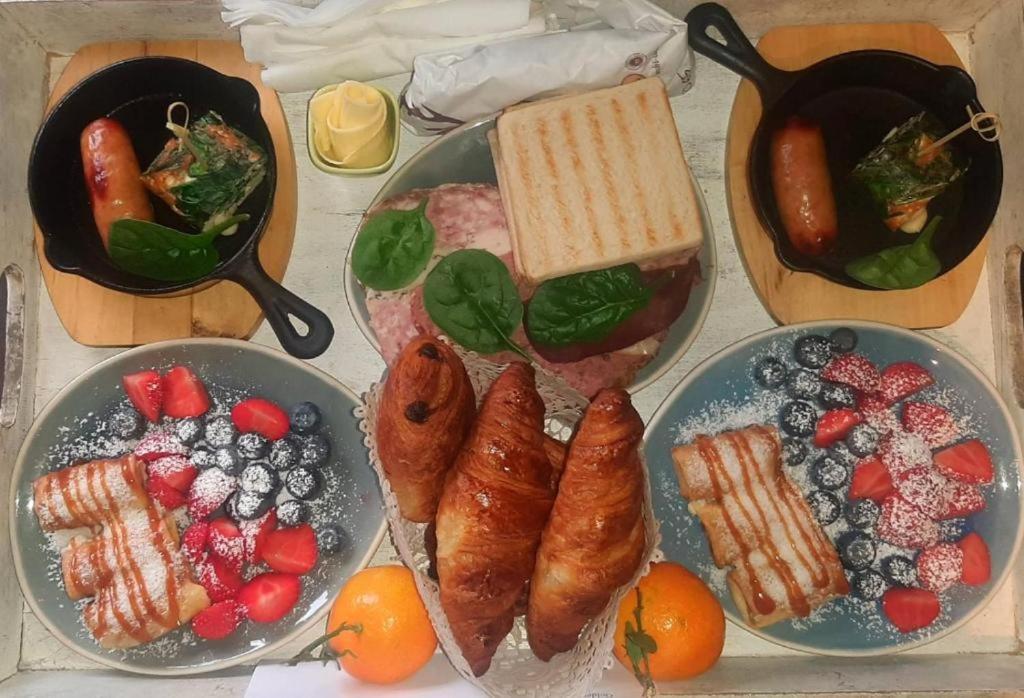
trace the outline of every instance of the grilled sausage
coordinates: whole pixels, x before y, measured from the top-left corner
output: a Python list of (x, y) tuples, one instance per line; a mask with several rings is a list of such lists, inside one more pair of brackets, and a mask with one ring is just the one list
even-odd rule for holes
[(836, 206), (827, 163), (824, 139), (820, 127), (798, 117), (792, 117), (773, 134), (771, 145), (771, 176), (777, 207), (790, 242), (803, 254), (817, 256), (828, 252), (835, 244), (838, 234)]
[(87, 125), (81, 134), (80, 143), (84, 174), (95, 222), (105, 247), (107, 246), (110, 226), (116, 220), (130, 218), (151, 221), (154, 215), (152, 206), (140, 177), (140, 168), (128, 134), (118, 121), (108, 118), (100, 118)]

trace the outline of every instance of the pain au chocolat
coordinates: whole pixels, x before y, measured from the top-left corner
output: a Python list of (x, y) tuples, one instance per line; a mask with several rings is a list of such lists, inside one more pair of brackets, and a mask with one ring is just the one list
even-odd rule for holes
[(760, 628), (791, 617), (804, 617), (833, 598), (847, 594), (849, 587), (837, 552), (821, 528), (801, 494), (782, 469), (781, 446), (777, 429), (757, 424), (740, 430), (726, 431), (715, 436), (699, 435), (690, 443), (676, 447), (672, 453), (681, 493), (689, 502), (689, 508), (703, 523), (716, 566), (731, 568), (726, 577), (734, 601), (748, 624)]

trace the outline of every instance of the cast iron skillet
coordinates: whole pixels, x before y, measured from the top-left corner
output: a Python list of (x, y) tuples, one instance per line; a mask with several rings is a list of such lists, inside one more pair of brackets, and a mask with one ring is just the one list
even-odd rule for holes
[[(264, 271), (258, 257), (258, 243), (270, 219), (276, 180), (276, 162), (271, 137), (261, 115), (258, 91), (246, 80), (229, 77), (193, 61), (169, 57), (142, 57), (121, 61), (95, 72), (73, 87), (50, 112), (38, 131), (29, 159), (28, 188), (33, 213), (43, 235), (46, 258), (55, 269), (84, 277), (108, 288), (137, 295), (174, 295), (193, 292), (224, 278), (245, 286), (261, 306), (285, 351), (299, 358), (312, 358), (324, 352), (333, 339), (334, 329), (327, 315), (279, 285)], [(141, 166), (144, 170), (172, 135), (165, 127), (167, 106), (174, 101), (185, 101), (194, 119), (213, 109), (229, 124), (255, 140), (268, 154), (267, 176), (238, 210), (251, 216), (233, 236), (221, 236), (215, 243), (222, 261), (211, 274), (191, 282), (162, 282), (127, 273), (114, 265), (104, 250), (93, 220), (81, 162), (79, 136), (84, 127), (96, 118), (109, 115), (122, 123), (130, 136)], [(189, 230), (186, 222), (153, 196), (157, 222), (182, 230)], [(292, 315), (306, 325), (306, 332), (301, 334), (291, 322)]]
[[(966, 106), (982, 112), (973, 80), (961, 68), (937, 65), (910, 55), (886, 50), (864, 50), (839, 54), (798, 71), (783, 71), (768, 64), (746, 38), (727, 9), (715, 3), (704, 3), (693, 8), (686, 17), (690, 44), (697, 51), (753, 82), (761, 96), (763, 113), (752, 140), (748, 168), (752, 202), (784, 265), (795, 270), (813, 272), (850, 288), (868, 288), (845, 274), (844, 265), (856, 258), (895, 245), (906, 244), (914, 238), (904, 233), (889, 231), (862, 192), (850, 183), (849, 174), (858, 161), (882, 140), (890, 129), (923, 110), (932, 113), (949, 131), (967, 121)], [(778, 213), (770, 176), (770, 137), (789, 117), (797, 115), (818, 123), (823, 130), (839, 218), (839, 242), (834, 252), (816, 258), (801, 253), (790, 243)], [(1002, 181), (1002, 161), (999, 146), (968, 133), (953, 141), (952, 152), (958, 162), (970, 162), (966, 174), (929, 204), (929, 214), (943, 217), (932, 243), (946, 273), (965, 259), (984, 238), (999, 203)], [(712, 27), (722, 34), (724, 44), (707, 33)]]

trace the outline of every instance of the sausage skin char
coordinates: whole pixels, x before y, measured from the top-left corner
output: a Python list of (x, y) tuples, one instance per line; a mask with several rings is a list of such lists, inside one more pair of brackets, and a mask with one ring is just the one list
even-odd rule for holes
[(771, 150), (771, 176), (777, 207), (789, 240), (797, 250), (804, 254), (818, 256), (826, 253), (834, 247), (838, 236), (836, 205), (827, 162), (824, 138), (819, 126), (798, 117), (792, 117), (772, 135)]
[(154, 215), (152, 206), (140, 177), (141, 173), (137, 158), (127, 133), (118, 121), (108, 118), (100, 118), (87, 125), (80, 135), (80, 144), (84, 174), (95, 222), (103, 243), (107, 248), (110, 226), (114, 221), (125, 218), (153, 221)]

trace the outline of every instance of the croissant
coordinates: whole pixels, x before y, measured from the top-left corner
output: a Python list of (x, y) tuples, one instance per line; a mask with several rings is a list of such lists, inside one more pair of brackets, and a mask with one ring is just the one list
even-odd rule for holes
[(498, 377), (484, 399), (478, 417), (446, 481), (436, 518), (437, 556), (441, 602), (456, 641), (475, 675), (480, 676), (488, 670), (495, 651), (513, 625), (516, 607), (533, 570), (537, 547), (553, 501), (552, 468), (544, 447), (543, 423), (545, 407), (534, 385), (534, 370), (525, 363), (513, 363)]
[(645, 426), (631, 404), (628, 393), (620, 389), (604, 389), (594, 398), (584, 415), (569, 448), (551, 516), (544, 529), (531, 582), (526, 623), (529, 644), (538, 658), (548, 662), (554, 654), (573, 649), (584, 626), (605, 608), (614, 590), (630, 581), (641, 562), (646, 542), (642, 510), (644, 479), (638, 450)]
[(403, 516), (410, 521), (427, 523), (433, 520), (445, 478), (471, 425), (475, 410), (475, 394), (461, 360), (449, 346), (429, 335), (421, 335), (406, 345), (391, 367), (381, 398), (377, 429), (377, 446), (382, 465)]

